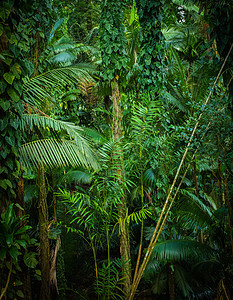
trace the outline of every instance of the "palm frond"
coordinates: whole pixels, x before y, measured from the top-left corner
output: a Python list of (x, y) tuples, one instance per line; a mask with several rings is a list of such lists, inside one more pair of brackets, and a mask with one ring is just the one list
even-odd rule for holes
[(154, 294), (158, 294), (159, 295), (163, 293), (167, 286), (167, 274), (165, 266), (162, 270), (155, 276), (153, 281), (152, 290)]
[[(187, 112), (187, 108), (183, 105), (179, 98), (178, 98), (174, 96), (170, 93), (166, 91), (164, 91), (163, 94), (164, 100), (171, 105), (172, 105), (178, 108), (183, 112)], [(177, 92), (176, 93), (177, 95)]]
[[(146, 219), (152, 215), (152, 212), (147, 207), (147, 205), (143, 207), (143, 208), (136, 212), (133, 212), (124, 219), (124, 222), (130, 223), (131, 222), (135, 222), (136, 224), (140, 222), (141, 222)], [(119, 220), (120, 222), (120, 219)]]
[(71, 169), (63, 175), (59, 177), (58, 182), (59, 185), (66, 182), (71, 183), (71, 182), (75, 182), (83, 184), (90, 184), (91, 182), (91, 174), (86, 171), (82, 170)]
[(183, 197), (181, 197), (181, 199), (177, 212), (179, 216), (179, 220), (181, 221), (183, 225), (182, 226), (186, 228), (193, 229), (193, 230), (198, 227), (204, 228), (208, 225), (212, 226), (214, 223), (215, 219), (212, 212), (212, 209), (204, 203), (205, 202), (197, 197), (197, 196), (186, 190), (182, 190), (182, 194), (186, 195), (185, 202)]
[(144, 173), (144, 181), (151, 186), (155, 186), (156, 182), (156, 175), (153, 170), (154, 169), (151, 168), (147, 169)]
[(173, 56), (175, 59), (177, 66), (178, 66), (179, 74), (181, 81), (182, 84), (185, 89), (186, 89), (186, 77), (183, 65), (182, 64), (181, 60), (177, 52), (174, 47), (171, 47), (171, 49)]
[(44, 139), (25, 144), (21, 146), (19, 150), (20, 156), (22, 163), (26, 168), (35, 167), (37, 168), (39, 165), (43, 164), (51, 168), (57, 167), (70, 166), (76, 167), (79, 166), (85, 166), (83, 167), (98, 169), (98, 164), (96, 158), (93, 153), (88, 147), (84, 147), (79, 141), (79, 145), (73, 141), (69, 140)]
[(68, 134), (70, 139), (74, 140), (77, 144), (80, 144), (80, 148), (82, 146), (88, 147), (90, 142), (90, 141), (85, 135), (84, 130), (82, 127), (78, 126), (73, 123), (69, 122), (65, 122), (57, 119), (52, 118), (48, 116), (43, 116), (36, 114), (23, 114), (20, 123), (20, 127), (23, 131), (28, 125), (31, 131), (35, 126), (41, 128), (45, 129), (48, 128), (51, 130), (58, 131), (64, 131)]
[(168, 261), (168, 260), (173, 261), (179, 262), (187, 259), (191, 257), (209, 257), (215, 252), (210, 247), (204, 244), (197, 242), (198, 241), (188, 240), (183, 239), (181, 240), (167, 240), (157, 243), (154, 248), (152, 254), (151, 259), (156, 259)]
[(189, 273), (181, 266), (179, 265), (175, 265), (174, 268), (175, 281), (178, 288), (182, 293), (185, 298), (189, 296), (193, 291), (189, 283), (191, 281), (191, 277)]
[(66, 85), (70, 85), (73, 83), (77, 84), (86, 83), (92, 81), (93, 83), (93, 78), (88, 74), (89, 69), (87, 65), (83, 65), (79, 65), (71, 66), (67, 67), (54, 69), (41, 74), (29, 80), (25, 83), (23, 87), (24, 93), (24, 100), (29, 103), (33, 105), (37, 104), (43, 104), (45, 100), (52, 100), (53, 98), (51, 91), (58, 90), (62, 90)]

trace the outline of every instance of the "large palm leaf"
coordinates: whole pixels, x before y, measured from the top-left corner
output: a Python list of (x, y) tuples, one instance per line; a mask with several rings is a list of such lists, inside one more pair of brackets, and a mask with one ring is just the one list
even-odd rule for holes
[(20, 151), (22, 162), (24, 165), (28, 167), (32, 165), (36, 167), (42, 163), (51, 167), (59, 167), (67, 165), (89, 167), (96, 169), (98, 168), (97, 156), (93, 150), (93, 146), (88, 138), (86, 137), (82, 128), (74, 124), (54, 119), (48, 116), (32, 115), (23, 115), (21, 121), (21, 128), (23, 130), (27, 127), (32, 130), (36, 127), (59, 132), (60, 134), (64, 133), (69, 136), (69, 140), (65, 139), (47, 139), (39, 140), (27, 143), (21, 146)]
[(37, 167), (42, 164), (46, 165), (52, 168), (56, 167), (60, 167), (70, 165), (74, 167), (80, 166), (80, 165), (88, 168), (92, 167), (96, 169), (98, 168), (98, 162), (94, 159), (93, 154), (90, 149), (84, 148), (81, 144), (77, 145), (74, 141), (68, 140), (44, 139), (27, 143), (21, 146), (20, 150), (19, 150), (22, 163), (27, 167), (31, 168), (32, 166)]
[(93, 78), (89, 74), (90, 70), (94, 71), (93, 70), (90, 65), (84, 64), (77, 65), (66, 67), (54, 69), (43, 73), (29, 80), (25, 83), (23, 87), (24, 93), (24, 100), (29, 103), (33, 105), (37, 104), (41, 105), (47, 100), (53, 100), (53, 91), (61, 91), (67, 85), (71, 85), (72, 83), (80, 85), (85, 84), (89, 82), (93, 82)]
[(213, 251), (208, 245), (203, 244), (196, 241), (190, 240), (181, 239), (183, 240), (167, 240), (157, 243), (153, 250), (152, 254), (151, 259), (156, 259), (168, 261), (178, 261), (176, 262), (182, 261), (189, 258), (198, 257), (207, 257), (214, 253), (214, 249)]

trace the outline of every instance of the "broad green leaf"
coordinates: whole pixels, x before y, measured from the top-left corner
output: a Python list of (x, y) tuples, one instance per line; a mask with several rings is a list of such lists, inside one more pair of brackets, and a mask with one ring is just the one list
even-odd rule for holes
[(7, 86), (7, 83), (3, 80), (1, 80), (0, 83), (0, 92), (1, 94), (4, 93), (5, 90)]
[(4, 101), (2, 98), (0, 101), (0, 105), (3, 109), (5, 111), (9, 109), (10, 105), (10, 101)]
[(11, 246), (13, 242), (13, 233), (6, 235), (6, 241), (8, 246)]
[(15, 140), (14, 136), (6, 136), (5, 139), (8, 144), (12, 146), (16, 145), (15, 144)]
[(31, 229), (31, 226), (25, 226), (21, 228), (15, 232), (15, 235), (18, 235), (24, 233), (28, 230)]
[(18, 253), (19, 255), (18, 250), (16, 246), (14, 246), (10, 248), (9, 253), (13, 259), (15, 259), (17, 262), (18, 258)]
[(0, 131), (2, 131), (7, 127), (8, 123), (8, 118), (5, 117), (5, 118), (1, 120), (0, 118)]
[(17, 290), (17, 293), (16, 291), (17, 296), (22, 297), (20, 298), (24, 298), (24, 295), (22, 291), (21, 290)]
[(13, 74), (8, 72), (9, 73), (4, 73), (3, 77), (6, 81), (8, 83), (11, 85), (12, 85), (15, 78), (15, 74), (14, 76)]
[(38, 262), (37, 258), (36, 260), (36, 255), (38, 255), (34, 252), (29, 252), (25, 254), (24, 257), (24, 263), (25, 263), (27, 267), (31, 268), (35, 268), (37, 266)]
[(25, 240), (16, 240), (15, 242), (17, 243), (25, 249), (26, 249), (27, 244)]
[(13, 89), (12, 87), (8, 89), (7, 92), (8, 94), (14, 102), (18, 102), (20, 99), (20, 97), (14, 88)]

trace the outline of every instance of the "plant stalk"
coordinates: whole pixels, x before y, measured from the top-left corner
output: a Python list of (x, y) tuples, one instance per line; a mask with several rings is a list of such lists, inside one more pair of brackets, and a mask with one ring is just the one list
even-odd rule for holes
[[(137, 275), (135, 276), (136, 278), (134, 283), (132, 286), (129, 298), (128, 300), (132, 300), (135, 294), (137, 288), (151, 255), (154, 247), (162, 230), (162, 225), (159, 231), (160, 223), (165, 224), (166, 218), (167, 215), (168, 217), (169, 209), (166, 214), (163, 222), (162, 223), (163, 214), (164, 216), (166, 210), (172, 193), (179, 174), (185, 160), (187, 154), (192, 142), (195, 133), (201, 119), (204, 113), (204, 109), (203, 109), (198, 118), (184, 153), (178, 168), (174, 179), (168, 195), (167, 197), (161, 213), (152, 237), (143, 261), (141, 265)], [(215, 80), (212, 88), (204, 104), (204, 108), (206, 107), (209, 101), (215, 87), (218, 81), (224, 67), (233, 47), (233, 44), (232, 44), (225, 59)], [(170, 207), (171, 207), (178, 192), (178, 188), (177, 191), (175, 195), (172, 200)]]

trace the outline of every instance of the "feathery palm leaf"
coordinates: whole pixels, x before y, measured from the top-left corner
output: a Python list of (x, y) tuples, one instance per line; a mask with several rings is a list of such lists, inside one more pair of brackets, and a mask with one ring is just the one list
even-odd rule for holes
[(181, 239), (183, 240), (167, 240), (157, 243), (154, 248), (153, 251), (151, 258), (152, 260), (154, 259), (176, 261), (181, 261), (187, 259), (191, 257), (199, 257), (199, 256), (203, 257), (207, 257), (211, 256), (214, 252), (210, 247), (204, 244), (202, 244), (196, 241), (191, 240), (187, 240)]
[(91, 173), (90, 175), (87, 171), (74, 169), (71, 169), (63, 175), (59, 177), (58, 182), (58, 184), (61, 184), (67, 182), (71, 183), (72, 182), (77, 182), (83, 184), (90, 184), (91, 182)]
[(43, 104), (45, 100), (52, 100), (53, 96), (52, 97), (51, 91), (60, 90), (66, 86), (72, 84), (72, 83), (79, 84), (90, 82), (93, 82), (93, 78), (89, 74), (90, 69), (86, 64), (78, 65), (67, 67), (54, 69), (41, 74), (29, 80), (25, 83), (23, 87), (24, 91), (24, 100), (32, 105), (37, 104)]
[(193, 229), (193, 230), (197, 227), (205, 228), (207, 226), (211, 226), (214, 224), (215, 220), (213, 213), (213, 209), (205, 204), (203, 200), (200, 199), (195, 195), (186, 190), (182, 190), (182, 191), (186, 196), (185, 201), (183, 201), (183, 196), (179, 204), (178, 211), (179, 218), (185, 228)]
[(29, 168), (33, 166), (38, 168), (38, 165), (44, 164), (51, 168), (57, 167), (61, 167), (69, 165), (74, 166), (72, 167), (83, 166), (89, 168), (91, 167), (97, 170), (98, 166), (98, 163), (89, 147), (84, 147), (81, 142), (78, 144), (73, 141), (69, 140), (44, 139), (32, 142), (22, 145), (19, 151), (21, 159), (23, 165)]
[[(25, 159), (27, 158), (30, 162), (34, 161), (33, 165), (43, 163), (51, 167), (54, 166), (62, 166), (67, 165), (77, 166), (82, 165), (86, 167), (89, 166), (93, 167), (94, 169), (98, 168), (97, 157), (93, 150), (91, 149), (91, 145), (90, 141), (86, 137), (82, 128), (71, 123), (58, 120), (52, 118), (48, 116), (32, 115), (23, 115), (21, 120), (20, 127), (21, 129), (25, 129), (28, 125), (31, 131), (35, 126), (41, 128), (47, 129), (55, 131), (64, 131), (69, 135), (70, 141), (63, 142), (50, 139), (28, 143), (22, 146), (21, 152), (25, 158), (23, 161), (25, 165), (26, 163)], [(60, 155), (56, 153), (59, 149), (63, 152)], [(70, 146), (72, 151), (66, 153), (63, 151), (68, 151)], [(49, 145), (54, 148), (55, 153), (50, 148), (49, 150)], [(34, 150), (30, 155), (29, 149)], [(45, 153), (50, 153), (49, 158)], [(65, 158), (67, 158), (67, 162), (65, 163)], [(77, 162), (73, 161), (77, 158)], [(56, 162), (56, 156), (58, 157)], [(52, 156), (51, 153), (54, 153)]]

